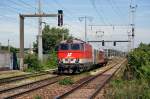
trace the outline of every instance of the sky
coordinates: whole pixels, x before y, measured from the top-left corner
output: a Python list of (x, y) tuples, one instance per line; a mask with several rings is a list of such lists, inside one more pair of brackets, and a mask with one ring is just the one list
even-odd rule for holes
[[(128, 40), (128, 32), (132, 30), (131, 29), (128, 24), (131, 24), (130, 18), (131, 14), (129, 9), (131, 2), (131, 0), (41, 0), (42, 10), (43, 13), (52, 14), (57, 14), (58, 10), (62, 9), (64, 14), (64, 28), (68, 28), (69, 30), (70, 35), (72, 35), (77, 38), (85, 40), (84, 39), (84, 19), (79, 18), (82, 17), (87, 17), (87, 40)], [(38, 0), (0, 0), (0, 42), (3, 46), (8, 44), (8, 38), (10, 42), (10, 45), (15, 47), (19, 47), (19, 14), (30, 14), (37, 13), (38, 11)], [(135, 34), (134, 47), (137, 47), (140, 42), (146, 43), (150, 43), (150, 0), (132, 0), (132, 4), (133, 6), (137, 5), (137, 7), (135, 11), (134, 19), (135, 29)], [(38, 34), (38, 19), (36, 18), (25, 18), (25, 47), (29, 47), (32, 46), (32, 43), (35, 42)], [(127, 50), (127, 43), (117, 43), (117, 46), (114, 47), (112, 43), (106, 43), (104, 47), (99, 43), (92, 43), (92, 45), (96, 47), (111, 48), (126, 50)], [(51, 27), (58, 27), (57, 24), (57, 18), (54, 18), (50, 17), (48, 18), (43, 18), (42, 21), (47, 23)], [(93, 26), (91, 29), (90, 25), (101, 25), (99, 26)]]

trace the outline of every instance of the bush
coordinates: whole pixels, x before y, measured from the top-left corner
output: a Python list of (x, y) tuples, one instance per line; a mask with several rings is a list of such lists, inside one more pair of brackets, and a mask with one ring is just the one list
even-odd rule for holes
[(48, 58), (47, 57), (45, 61), (44, 59), (42, 63), (38, 60), (38, 56), (35, 54), (29, 54), (25, 55), (24, 63), (28, 65), (28, 69), (26, 71), (32, 72), (41, 71), (48, 69), (53, 69), (57, 67), (57, 55), (55, 51), (52, 51), (52, 52), (47, 55), (49, 55)]
[(59, 81), (59, 84), (62, 85), (70, 85), (74, 83), (74, 82), (71, 77), (67, 77)]
[(130, 66), (129, 65), (131, 72), (132, 72), (134, 77), (138, 79), (142, 78), (149, 79), (150, 79), (150, 46), (145, 44), (143, 44), (141, 43), (138, 48), (134, 49), (133, 51), (129, 53), (128, 57), (128, 61)]
[(57, 67), (57, 55), (55, 51), (52, 51), (49, 55), (48, 59), (47, 59), (43, 62), (42, 67), (45, 69), (53, 69)]
[(43, 70), (43, 66), (42, 68), (40, 61), (38, 59), (37, 55), (33, 54), (29, 54), (25, 56), (24, 63), (28, 65), (28, 67), (27, 71), (42, 71)]

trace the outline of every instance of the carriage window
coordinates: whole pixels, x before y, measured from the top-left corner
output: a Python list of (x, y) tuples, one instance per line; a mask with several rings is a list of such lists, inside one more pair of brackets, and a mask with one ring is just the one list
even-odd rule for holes
[(61, 44), (60, 46), (60, 50), (68, 50), (69, 49), (69, 45), (67, 44)]
[(71, 44), (71, 49), (74, 50), (80, 50), (80, 45), (78, 44)]

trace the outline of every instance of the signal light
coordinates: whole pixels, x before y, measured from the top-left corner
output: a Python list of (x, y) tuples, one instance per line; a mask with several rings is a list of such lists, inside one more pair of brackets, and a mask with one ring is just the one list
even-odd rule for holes
[(134, 31), (135, 31), (133, 27), (132, 29), (132, 37), (134, 37)]
[(62, 26), (63, 24), (63, 10), (58, 10), (58, 26)]
[(114, 46), (116, 46), (116, 41), (114, 41)]
[(102, 46), (105, 46), (104, 41), (103, 39), (102, 44)]

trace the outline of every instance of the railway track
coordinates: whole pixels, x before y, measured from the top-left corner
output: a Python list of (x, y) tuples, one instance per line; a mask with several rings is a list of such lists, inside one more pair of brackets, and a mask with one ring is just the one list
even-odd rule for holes
[(17, 81), (25, 79), (32, 77), (34, 77), (44, 75), (49, 74), (49, 72), (44, 72), (42, 73), (37, 73), (31, 74), (27, 74), (15, 76), (3, 78), (0, 79), (0, 85), (4, 84), (5, 83), (11, 83), (9, 82)]
[(104, 86), (112, 77), (115, 73), (125, 61), (124, 59), (121, 63), (117, 64), (113, 64), (113, 66), (112, 66), (109, 68), (108, 68), (102, 72), (85, 80), (81, 83), (77, 85), (69, 91), (61, 95), (56, 97), (56, 99), (93, 99)]
[(5, 89), (0, 91), (0, 99), (11, 99), (21, 95), (32, 91), (43, 87), (48, 85), (53, 84), (57, 82), (58, 82), (59, 79), (61, 79), (61, 76), (54, 76), (50, 78), (48, 78), (41, 80), (26, 84), (21, 85), (11, 88)]

